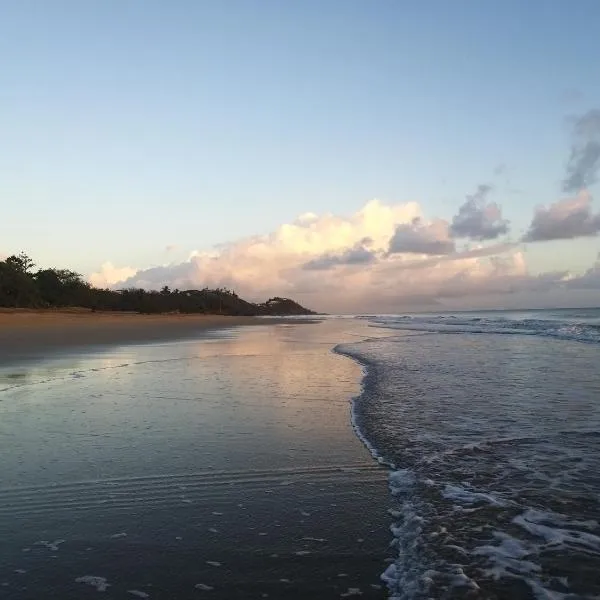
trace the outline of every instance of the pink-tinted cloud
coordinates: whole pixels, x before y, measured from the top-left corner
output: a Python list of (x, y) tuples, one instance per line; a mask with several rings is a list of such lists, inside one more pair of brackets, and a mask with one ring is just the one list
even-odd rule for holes
[(541, 207), (537, 208), (528, 230), (523, 239), (528, 242), (544, 241), (562, 239), (572, 239), (580, 237), (595, 236), (600, 232), (600, 213), (593, 214), (591, 206), (592, 196), (586, 191), (582, 191), (577, 196), (561, 200), (547, 207)]
[[(534, 276), (528, 272), (522, 248), (514, 244), (480, 244), (465, 250), (457, 250), (450, 236), (448, 223), (437, 219), (426, 221), (416, 203), (389, 205), (374, 201), (350, 217), (305, 215), (265, 236), (257, 236), (222, 245), (212, 251), (194, 252), (185, 262), (136, 271), (104, 265), (100, 274), (94, 274), (92, 281), (120, 287), (136, 286), (156, 289), (165, 285), (181, 289), (225, 286), (252, 300), (260, 301), (275, 295), (289, 296), (314, 309), (327, 312), (383, 312), (420, 309), (446, 303), (474, 306), (493, 296), (501, 306), (508, 295), (529, 294), (546, 295), (549, 290), (578, 285), (569, 281), (569, 274), (561, 272)], [(416, 232), (416, 238), (407, 238), (420, 244), (394, 246), (398, 252), (388, 253), (399, 232)], [(436, 243), (443, 243), (445, 253), (431, 254), (422, 251), (434, 247)], [(592, 275), (581, 282), (594, 280)]]
[(136, 269), (129, 267), (116, 267), (110, 262), (106, 262), (101, 265), (100, 270), (90, 275), (89, 280), (92, 285), (101, 288), (107, 288), (124, 281), (133, 276), (137, 273)]

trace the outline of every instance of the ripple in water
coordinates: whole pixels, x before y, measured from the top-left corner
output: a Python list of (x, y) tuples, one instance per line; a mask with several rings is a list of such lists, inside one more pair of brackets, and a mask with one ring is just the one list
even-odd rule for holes
[[(600, 433), (600, 346), (551, 335), (497, 335), (497, 323), (484, 335), (475, 335), (463, 324), (455, 325), (454, 335), (438, 335), (430, 322), (423, 333), (415, 333), (415, 322), (401, 318), (391, 324), (394, 329), (408, 328), (389, 337), (338, 346), (337, 350), (366, 366), (363, 392), (354, 402), (354, 420), (358, 433), (381, 462), (390, 466), (389, 488), (396, 501), (391, 529), (399, 558), (382, 575), (394, 599), (425, 598), (596, 598), (600, 596)], [(513, 330), (525, 327), (514, 323), (504, 328)]]

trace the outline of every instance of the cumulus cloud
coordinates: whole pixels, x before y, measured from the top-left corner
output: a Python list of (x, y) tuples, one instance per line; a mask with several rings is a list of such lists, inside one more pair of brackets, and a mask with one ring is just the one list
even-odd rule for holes
[(377, 253), (367, 247), (372, 242), (371, 238), (366, 238), (347, 250), (337, 254), (327, 253), (309, 261), (303, 265), (303, 268), (309, 270), (327, 270), (337, 266), (342, 266), (367, 265), (377, 260)]
[(563, 239), (572, 239), (580, 237), (593, 236), (600, 232), (600, 214), (592, 214), (591, 203), (592, 198), (587, 191), (581, 191), (578, 195), (572, 198), (563, 199), (547, 207), (541, 207), (537, 208), (528, 230), (523, 239), (529, 242)]
[(101, 265), (100, 272), (92, 273), (89, 278), (90, 283), (96, 287), (103, 288), (111, 287), (132, 277), (137, 273), (136, 269), (129, 267), (116, 267), (110, 262), (106, 262)]
[(297, 280), (292, 274), (309, 261), (325, 255), (340, 256), (361, 244), (375, 254), (386, 251), (396, 223), (410, 222), (421, 213), (419, 205), (413, 202), (396, 205), (386, 205), (374, 199), (350, 217), (327, 214), (319, 216), (312, 214), (303, 215), (291, 223), (282, 225), (269, 235), (251, 237), (216, 247), (209, 251), (198, 251), (191, 253), (188, 261), (175, 265), (163, 266), (142, 270), (118, 282), (121, 287), (125, 285), (137, 285), (156, 288), (166, 284), (181, 288), (196, 286), (224, 286), (233, 287), (256, 299), (273, 292), (282, 294), (295, 288)]
[(455, 246), (454, 242), (450, 237), (449, 227), (447, 222), (441, 219), (436, 219), (426, 224), (420, 217), (416, 217), (410, 223), (397, 225), (394, 234), (390, 240), (388, 251), (389, 254), (406, 254), (439, 255), (449, 254), (455, 251)]
[[(275, 295), (289, 295), (308, 307), (329, 312), (379, 311), (388, 312), (433, 306), (441, 302), (464, 307), (485, 304), (484, 298), (492, 299), (493, 306), (508, 305), (502, 298), (528, 298), (530, 302), (547, 301), (559, 290), (563, 293), (581, 293), (578, 297), (582, 302), (600, 289), (600, 261), (581, 276), (559, 271), (537, 275), (529, 274), (521, 248), (516, 244), (493, 242), (509, 232), (509, 223), (498, 204), (489, 200), (491, 187), (479, 184), (474, 194), (468, 196), (450, 221), (425, 216), (416, 202), (392, 205), (373, 200), (354, 214), (346, 217), (308, 212), (270, 233), (216, 246), (208, 251), (194, 251), (181, 263), (136, 270), (106, 263), (89, 279), (96, 286), (160, 288), (165, 285), (181, 289), (224, 286), (233, 289), (250, 300), (260, 301)], [(536, 209), (530, 225), (521, 242), (570, 239), (600, 234), (600, 214), (593, 213), (588, 188), (596, 181), (600, 167), (600, 110), (592, 110), (573, 121), (573, 142), (562, 189), (573, 196)], [(497, 177), (505, 173), (505, 165), (499, 165), (494, 172)], [(464, 247), (465, 241), (477, 243), (475, 247)], [(166, 252), (173, 252), (176, 246), (166, 246)]]
[(507, 250), (508, 245), (498, 245), (497, 251), (508, 250), (504, 254), (481, 256), (467, 252), (441, 257), (437, 260), (429, 259), (408, 262), (395, 258), (371, 273), (371, 281), (367, 289), (368, 296), (350, 298), (346, 301), (350, 307), (359, 306), (373, 312), (392, 312), (404, 310), (432, 308), (440, 304), (461, 308), (488, 305), (497, 307), (508, 305), (510, 298), (529, 294), (540, 297), (560, 286), (568, 273), (562, 272), (533, 275), (529, 273), (523, 252), (514, 246)]
[(567, 193), (576, 193), (583, 189), (588, 188), (597, 181), (597, 175), (600, 168), (600, 110), (594, 108), (575, 120), (573, 128), (573, 142), (570, 156), (567, 166), (567, 174), (563, 182), (563, 191)]
[(502, 218), (501, 210), (497, 203), (486, 201), (491, 189), (490, 185), (481, 184), (473, 195), (467, 196), (465, 203), (460, 207), (458, 212), (453, 218), (450, 231), (452, 236), (480, 241), (495, 239), (508, 232), (509, 224), (508, 220)]
[(127, 268), (121, 270), (107, 263), (91, 278), (94, 284), (119, 288), (132, 286), (158, 289), (165, 285), (181, 289), (227, 286), (250, 300), (261, 301), (276, 294), (289, 296), (314, 309), (327, 312), (389, 312), (436, 306), (440, 302), (479, 303), (473, 299), (528, 290), (534, 292), (552, 283), (561, 283), (564, 274), (554, 274), (541, 278), (529, 275), (521, 249), (513, 244), (483, 244), (458, 252), (449, 233), (449, 223), (439, 220), (425, 221), (416, 203), (388, 205), (373, 200), (350, 217), (305, 215), (265, 236), (257, 236), (222, 245), (206, 252), (194, 252), (185, 262), (135, 271)]

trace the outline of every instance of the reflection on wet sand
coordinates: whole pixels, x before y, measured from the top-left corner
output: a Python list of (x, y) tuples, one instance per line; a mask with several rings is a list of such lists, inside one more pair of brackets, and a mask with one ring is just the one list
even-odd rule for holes
[(203, 593), (222, 598), (251, 597), (326, 598), (359, 591), (366, 597), (383, 597), (379, 577), (388, 556), (386, 476), (356, 438), (349, 425), (349, 399), (358, 392), (360, 369), (352, 362), (329, 351), (344, 335), (346, 323), (326, 323), (313, 326), (267, 326), (244, 329), (208, 340), (129, 347), (27, 367), (20, 378), (2, 375), (0, 403), (0, 449), (3, 459), (0, 493), (0, 580), (8, 598), (34, 597), (50, 590), (64, 598), (78, 598), (95, 588), (119, 598), (127, 594), (155, 598), (194, 598)]

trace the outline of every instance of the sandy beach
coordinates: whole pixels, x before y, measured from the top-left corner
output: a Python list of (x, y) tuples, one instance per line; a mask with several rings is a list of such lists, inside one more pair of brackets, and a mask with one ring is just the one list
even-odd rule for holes
[(19, 360), (45, 358), (54, 353), (79, 348), (131, 343), (146, 343), (194, 337), (203, 331), (249, 325), (263, 325), (271, 320), (262, 318), (219, 315), (174, 314), (146, 315), (134, 313), (94, 312), (79, 310), (18, 310), (0, 309), (0, 364)]
[[(356, 363), (330, 351), (336, 341), (349, 338), (344, 321), (332, 321), (309, 327), (287, 324), (219, 330), (170, 343), (124, 344), (48, 354), (46, 360), (17, 362), (0, 369), (0, 533), (0, 595), (7, 600), (47, 597), (77, 600), (101, 595), (107, 598), (148, 598), (155, 600), (278, 598), (322, 600), (355, 596), (377, 600), (386, 596), (380, 576), (394, 552), (390, 549), (387, 474), (356, 437), (350, 423), (350, 398), (358, 393), (361, 371)], [(110, 332), (103, 340), (116, 341), (121, 326), (131, 334), (159, 335), (173, 327), (209, 327), (256, 322), (252, 320), (217, 318), (100, 316), (89, 319), (75, 315), (61, 318), (71, 338), (97, 340), (104, 326)], [(28, 325), (12, 325), (13, 336), (63, 336), (55, 320), (35, 315)]]

